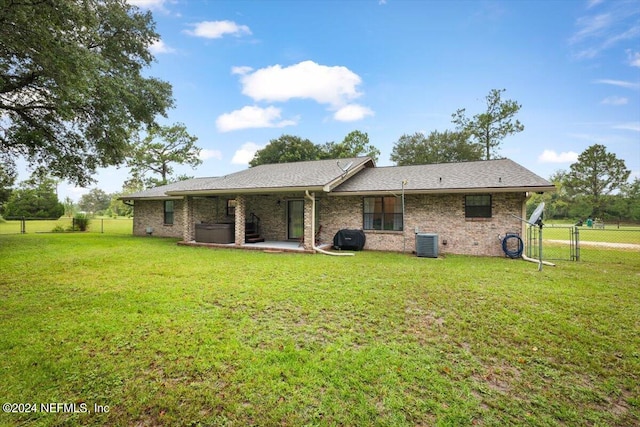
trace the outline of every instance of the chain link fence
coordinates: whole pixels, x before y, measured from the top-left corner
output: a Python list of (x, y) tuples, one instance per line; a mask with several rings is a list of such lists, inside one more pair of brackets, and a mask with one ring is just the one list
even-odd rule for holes
[[(616, 224), (609, 226), (603, 224), (596, 227), (552, 224), (544, 226), (542, 230), (542, 259), (548, 261), (561, 260), (591, 262), (614, 262), (620, 257), (620, 252), (636, 254), (640, 257), (640, 226), (627, 226)], [(526, 240), (526, 255), (532, 258), (539, 259), (540, 243), (540, 230), (538, 226), (528, 226)]]
[[(42, 233), (57, 233), (74, 232), (79, 231), (79, 224), (76, 223), (77, 219), (70, 217), (62, 217), (58, 219), (16, 218), (8, 219), (0, 222), (0, 234), (19, 234)], [(133, 218), (90, 218), (85, 232), (93, 233), (116, 234), (132, 234), (133, 228)]]

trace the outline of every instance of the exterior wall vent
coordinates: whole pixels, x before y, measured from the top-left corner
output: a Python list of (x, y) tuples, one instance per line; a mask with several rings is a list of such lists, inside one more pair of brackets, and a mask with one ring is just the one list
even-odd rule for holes
[(438, 258), (438, 234), (418, 233), (416, 235), (416, 255), (419, 257), (423, 257)]

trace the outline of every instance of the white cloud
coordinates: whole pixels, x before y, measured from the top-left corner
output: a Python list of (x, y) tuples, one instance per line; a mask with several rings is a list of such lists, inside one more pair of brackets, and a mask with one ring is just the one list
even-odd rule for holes
[(260, 69), (253, 72), (246, 71), (241, 77), (242, 93), (250, 97), (255, 101), (282, 102), (292, 99), (311, 99), (322, 104), (329, 104), (337, 108), (345, 104), (350, 100), (358, 97), (362, 94), (356, 90), (362, 80), (359, 76), (344, 66), (328, 66), (320, 65), (312, 61), (305, 61), (294, 65), (286, 67), (276, 65)]
[(628, 104), (628, 98), (615, 96), (611, 96), (602, 100), (601, 103), (607, 105), (616, 105), (614, 106), (624, 105)]
[(627, 51), (629, 60), (629, 65), (633, 66), (634, 67), (640, 67), (640, 52), (635, 52)]
[(634, 90), (640, 89), (640, 84), (632, 82), (626, 81), (617, 80), (609, 79), (599, 79), (601, 80), (597, 80), (593, 83), (606, 84), (616, 86), (629, 89), (636, 89)]
[(231, 161), (232, 164), (236, 164), (247, 165), (253, 158), (256, 152), (265, 147), (256, 144), (252, 142), (247, 142), (240, 147), (235, 153)]
[(236, 74), (243, 75), (247, 74), (253, 70), (253, 68), (248, 66), (234, 66), (236, 67), (232, 67), (232, 74)]
[(336, 111), (334, 115), (334, 119), (338, 121), (346, 122), (350, 122), (360, 120), (368, 116), (374, 115), (374, 112), (370, 109), (366, 107), (356, 104), (351, 104), (343, 107)]
[[(640, 27), (637, 20), (638, 10), (633, 1), (604, 2), (597, 0), (593, 0), (588, 3), (585, 15), (577, 19), (575, 24), (576, 30), (567, 42), (575, 49), (574, 56), (579, 59), (594, 58), (604, 51), (610, 49), (623, 43), (634, 44), (640, 34)], [(594, 6), (602, 6), (597, 8)]]
[(165, 0), (127, 0), (127, 3), (131, 5), (146, 9), (164, 10), (164, 6)]
[(176, 50), (168, 46), (160, 39), (154, 41), (149, 47), (150, 52), (154, 54), (157, 54), (172, 53)]
[(544, 150), (542, 154), (538, 157), (538, 161), (542, 163), (572, 163), (577, 161), (579, 154), (572, 151), (557, 153), (553, 150)]
[(221, 132), (225, 132), (242, 129), (253, 128), (279, 128), (297, 124), (297, 120), (281, 120), (281, 109), (271, 106), (264, 108), (256, 106), (246, 106), (241, 109), (228, 113), (223, 114), (216, 119), (216, 123), (217, 129)]
[(251, 35), (252, 33), (248, 26), (244, 25), (239, 25), (232, 21), (225, 20), (223, 21), (205, 21), (193, 24), (189, 24), (195, 28), (192, 30), (185, 30), (185, 33), (193, 36), (214, 39), (220, 38), (226, 35), (240, 36), (245, 35)]
[(627, 123), (624, 123), (616, 125), (613, 126), (614, 129), (626, 130), (637, 131), (635, 132), (640, 132), (640, 122), (631, 122)]
[(223, 156), (221, 151), (217, 150), (206, 149), (202, 149), (200, 152), (199, 156), (198, 156), (200, 160), (207, 160), (213, 158), (219, 160), (221, 160)]

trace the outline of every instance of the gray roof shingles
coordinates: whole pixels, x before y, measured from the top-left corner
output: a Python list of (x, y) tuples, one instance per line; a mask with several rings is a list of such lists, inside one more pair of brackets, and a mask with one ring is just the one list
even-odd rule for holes
[(383, 191), (398, 191), (402, 189), (402, 181), (407, 180), (405, 191), (445, 192), (455, 190), (474, 190), (489, 189), (506, 191), (517, 188), (529, 188), (548, 191), (552, 190), (553, 185), (544, 179), (509, 159), (456, 163), (371, 168), (364, 170), (349, 180), (334, 189), (333, 194), (360, 193)]
[[(369, 157), (351, 158), (262, 165), (220, 177), (198, 178), (174, 183), (121, 197), (125, 199), (156, 199), (203, 193), (239, 193), (264, 189), (265, 191), (320, 188), (329, 185), (338, 185), (330, 191), (337, 195), (398, 191), (402, 190), (402, 181), (407, 180), (405, 191), (412, 192), (427, 192), (478, 191), (482, 190), (503, 191), (530, 189), (534, 191), (553, 191), (554, 187), (551, 183), (509, 159), (455, 163), (407, 166), (373, 167), (373, 163)], [(340, 178), (345, 176), (347, 165), (349, 173), (364, 168), (345, 181), (340, 183)]]

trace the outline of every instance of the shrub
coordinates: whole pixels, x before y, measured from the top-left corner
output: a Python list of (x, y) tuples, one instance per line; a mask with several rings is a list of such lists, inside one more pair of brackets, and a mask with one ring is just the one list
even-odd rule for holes
[(78, 213), (74, 216), (73, 221), (73, 228), (74, 230), (85, 231), (89, 228), (88, 227), (90, 221), (88, 215), (83, 213)]
[(64, 232), (66, 231), (64, 227), (60, 225), (56, 225), (52, 230), (52, 232), (57, 233)]

